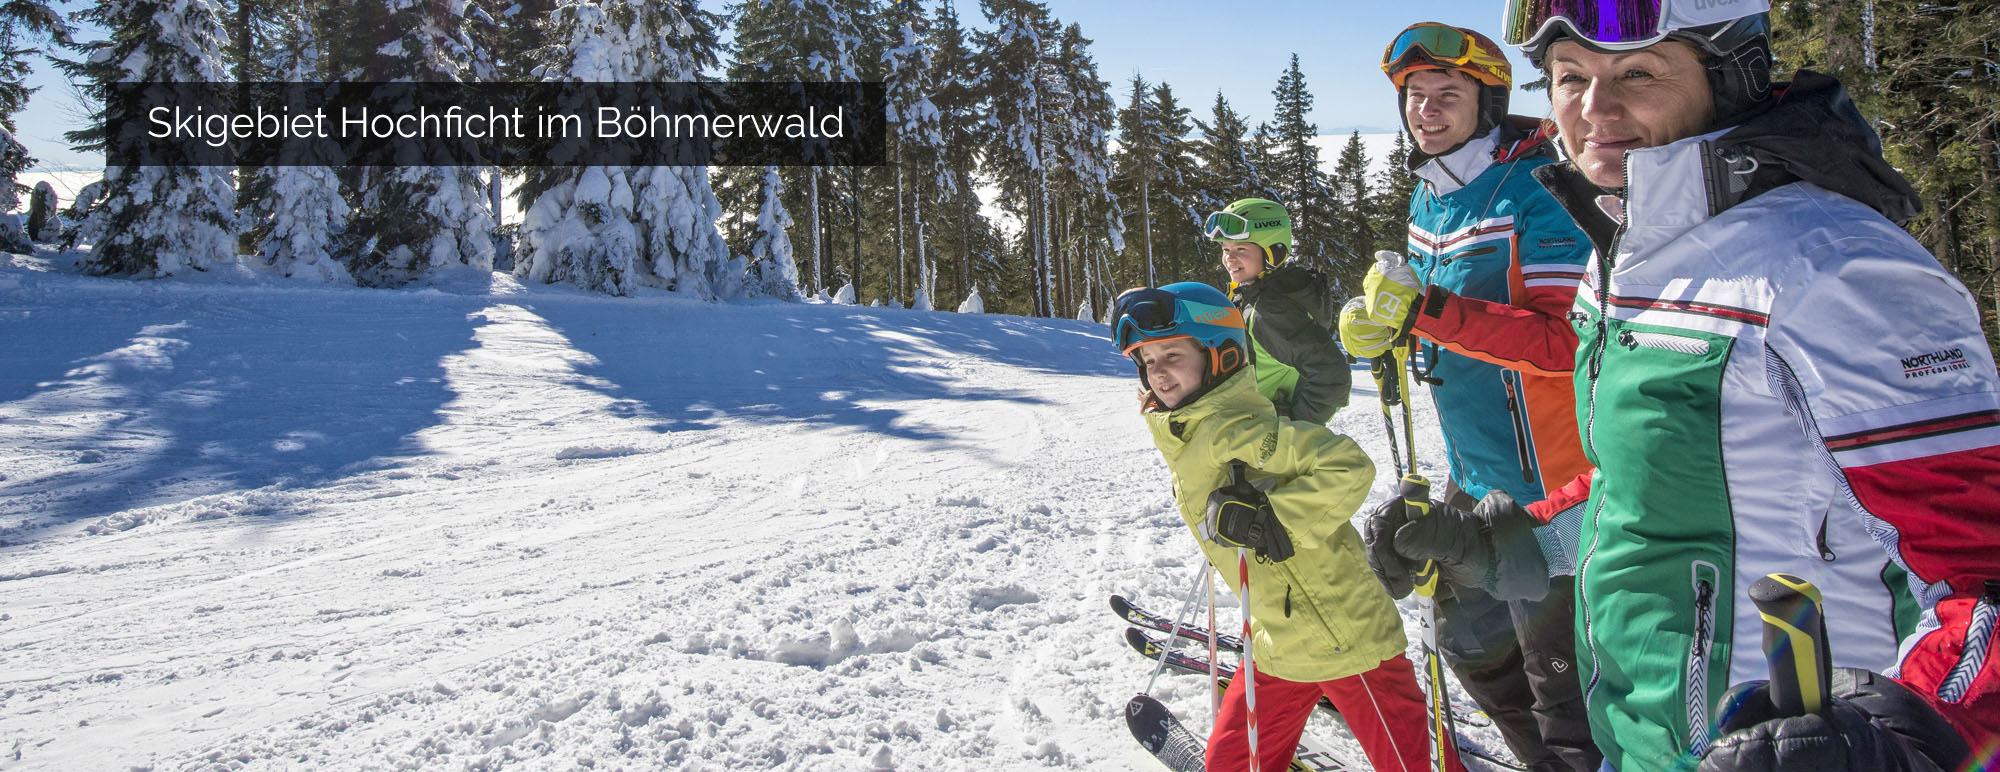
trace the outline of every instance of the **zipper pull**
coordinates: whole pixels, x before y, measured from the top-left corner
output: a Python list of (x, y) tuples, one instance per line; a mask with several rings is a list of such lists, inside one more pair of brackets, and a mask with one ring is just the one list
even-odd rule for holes
[(1629, 349), (1637, 347), (1636, 338), (1632, 331), (1628, 330), (1621, 330), (1618, 338), (1620, 343)]

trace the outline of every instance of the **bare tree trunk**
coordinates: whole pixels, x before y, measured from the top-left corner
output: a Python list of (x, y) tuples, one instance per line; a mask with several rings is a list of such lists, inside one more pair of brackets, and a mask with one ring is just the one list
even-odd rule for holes
[(1146, 286), (1158, 286), (1155, 271), (1151, 225), (1152, 219), (1150, 213), (1150, 175), (1141, 175), (1141, 186), (1142, 222), (1143, 227)]
[(1989, 272), (1995, 277), (1993, 290), (1996, 315), (2000, 315), (2000, 180), (1996, 180), (1996, 167), (2000, 165), (2000, 136), (2000, 127), (1989, 127), (1988, 131), (1977, 140), (1983, 193), (1980, 198), (1984, 201), (1985, 216), (1984, 231)]
[(851, 281), (855, 289), (857, 305), (863, 304), (861, 222), (862, 166), (849, 167), (850, 203), (849, 209), (852, 241), (851, 266)]
[[(904, 282), (906, 274), (903, 220), (905, 202), (904, 193), (904, 176), (902, 167), (899, 160), (896, 164), (895, 186), (896, 194), (896, 213), (894, 238), (896, 254), (896, 274), (891, 290), (898, 303), (906, 296)], [(897, 154), (900, 156), (900, 147)]]
[(826, 287), (821, 268), (821, 233), (819, 187), (820, 166), (809, 167), (810, 190), (809, 219), (811, 237), (810, 248), (812, 289), (806, 294), (815, 296)]
[[(973, 213), (973, 200), (977, 195), (969, 190), (962, 190), (958, 193), (960, 201), (960, 254), (962, 291), (961, 303), (974, 292), (976, 285), (970, 265), (970, 256), (972, 251), (971, 228)], [(962, 173), (958, 175), (961, 182), (969, 180), (969, 175)]]
[(926, 251), (925, 238), (925, 224), (923, 219), (922, 202), (924, 197), (923, 180), (920, 176), (916, 181), (912, 197), (913, 209), (913, 220), (918, 278), (918, 291), (922, 292), (927, 301), (935, 309), (938, 303), (935, 293), (934, 273), (929, 267)]

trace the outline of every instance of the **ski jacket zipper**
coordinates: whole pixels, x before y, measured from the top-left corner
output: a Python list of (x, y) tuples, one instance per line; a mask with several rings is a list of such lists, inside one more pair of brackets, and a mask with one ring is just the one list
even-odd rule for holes
[(1530, 453), (1525, 421), (1525, 409), (1515, 375), (1511, 371), (1503, 373), (1502, 378), (1505, 389), (1507, 409), (1513, 422), (1517, 453), (1523, 483), (1533, 483), (1535, 478), (1532, 470), (1533, 464)]
[[(1597, 301), (1596, 320), (1597, 334), (1593, 342), (1586, 374), (1589, 381), (1585, 424), (1581, 431), (1586, 449), (1594, 464), (1598, 456), (1595, 446), (1594, 428), (1597, 400), (1596, 396), (1608, 332), (1608, 299), (1611, 280), (1611, 256), (1616, 254), (1629, 225), (1630, 213), (1627, 208), (1606, 250), (1594, 255), (1599, 275), (1594, 293)], [(1586, 711), (1602, 676), (1602, 665), (1594, 631), (1594, 621), (1588, 592), (1589, 580), (1589, 566), (1603, 534), (1601, 519), (1605, 500), (1600, 491), (1591, 495), (1597, 501), (1591, 512), (1592, 541), (1578, 562), (1576, 575), (1578, 607), (1584, 622), (1584, 641), (1591, 659), (1591, 676), (1583, 689)], [(1630, 183), (1630, 156), (1629, 151), (1622, 160), (1626, 183)]]
[(1703, 561), (1695, 561), (1690, 565), (1691, 587), (1695, 596), (1695, 623), (1686, 672), (1685, 708), (1689, 733), (1687, 739), (1689, 753), (1697, 757), (1706, 750), (1708, 742), (1708, 667), (1714, 632), (1716, 581), (1720, 571), (1713, 564)]

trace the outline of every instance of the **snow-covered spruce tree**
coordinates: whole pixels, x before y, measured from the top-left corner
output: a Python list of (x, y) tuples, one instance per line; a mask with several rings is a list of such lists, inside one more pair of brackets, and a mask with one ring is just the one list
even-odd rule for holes
[(1214, 271), (1214, 254), (1200, 231), (1201, 221), (1209, 211), (1201, 208), (1194, 185), (1200, 170), (1188, 139), (1193, 130), (1190, 111), (1180, 105), (1169, 84), (1163, 81), (1153, 86), (1152, 101), (1157, 122), (1160, 175), (1153, 186), (1154, 214), (1162, 218), (1163, 232), (1157, 234), (1166, 256), (1162, 266), (1162, 281), (1196, 280)]
[(1022, 220), (1030, 278), (1029, 292), (1032, 315), (1048, 317), (1055, 315), (1051, 290), (1053, 281), (1048, 244), (1048, 180), (1044, 141), (1045, 121), (1048, 117), (1042, 102), (1047, 83), (1053, 22), (1045, 5), (1034, 0), (981, 0), (982, 10), (995, 29), (976, 35), (983, 69), (989, 74), (985, 94), (991, 109), (985, 154), (999, 179), (1003, 199)]
[[(614, 295), (631, 295), (640, 284), (633, 262), (640, 257), (642, 239), (627, 167), (615, 166), (528, 168), (521, 192), (527, 207), (518, 232), (514, 269), (516, 276), (543, 283), (565, 283)], [(541, 51), (546, 60), (536, 72), (544, 79), (555, 82), (629, 82), (638, 76), (636, 44), (629, 36), (634, 30), (634, 8), (621, 0), (560, 0), (545, 27), (551, 44)]]
[[(734, 264), (718, 226), (723, 210), (711, 187), (708, 167), (687, 166), (635, 167), (631, 173), (635, 218), (641, 229), (640, 280), (646, 284), (707, 299), (730, 299), (742, 284), (742, 264)], [(720, 50), (717, 16), (700, 9), (697, 0), (625, 0), (634, 10), (632, 32), (636, 81), (691, 82), (701, 81), (701, 73), (716, 66)]]
[(1109, 303), (1112, 291), (1098, 267), (1110, 255), (1122, 249), (1122, 229), (1116, 215), (1116, 200), (1110, 190), (1111, 167), (1107, 137), (1114, 123), (1116, 105), (1088, 50), (1090, 42), (1075, 23), (1066, 26), (1057, 45), (1056, 70), (1059, 76), (1060, 108), (1051, 126), (1061, 173), (1057, 178), (1061, 232), (1060, 249), (1071, 295), (1088, 304)]
[[(280, 276), (327, 284), (353, 285), (353, 280), (338, 258), (339, 244), (346, 227), (349, 210), (335, 169), (329, 166), (291, 166), (269, 165), (253, 170), (253, 182), (262, 192), (252, 207), (254, 218), (250, 233), (260, 261)], [(272, 65), (281, 80), (298, 84), (321, 80), (321, 52), (307, 18), (295, 12), (285, 12), (279, 23), (283, 30)]]
[(777, 166), (767, 166), (761, 187), (762, 199), (754, 228), (756, 235), (750, 249), (751, 286), (758, 295), (786, 300), (799, 300), (801, 295), (797, 264), (787, 231), (794, 223), (783, 203), (784, 182)]
[(919, 38), (914, 23), (907, 22), (900, 26), (900, 42), (885, 52), (887, 117), (896, 163), (898, 283), (903, 275), (903, 232), (906, 170), (913, 189), (909, 195), (917, 286), (911, 294), (914, 305), (929, 311), (935, 293), (934, 272), (929, 265), (923, 203), (933, 189), (951, 191), (956, 187), (944, 158), (944, 141), (939, 129), (940, 113), (928, 96), (934, 87), (930, 46)]
[(10, 131), (0, 126), (0, 214), (13, 211), (19, 207), (21, 202), (20, 195), (24, 188), (18, 181), (18, 175), (26, 169), (33, 161), (26, 147), (14, 139)]
[[(481, 169), (469, 166), (413, 166), (377, 168), (355, 175), (355, 200), (349, 227), (363, 244), (346, 266), (357, 282), (365, 286), (393, 287), (455, 275), (476, 275), (492, 271), (495, 223)], [(492, 56), (479, 52), (466, 32), (467, 0), (368, 0), (343, 5), (339, 12), (352, 19), (350, 38), (383, 42), (371, 52), (343, 46), (332, 70), (352, 80), (439, 83), (479, 81), (490, 76)]]
[[(24, 44), (31, 36), (40, 36), (60, 45), (73, 45), (72, 29), (50, 5), (42, 0), (12, 0), (0, 4), (0, 133), (13, 131), (17, 127), (12, 117), (23, 109), (34, 90), (25, 84), (30, 71), (29, 56), (37, 50)], [(23, 146), (17, 158), (0, 145), (0, 213), (11, 211), (17, 204), (18, 173), (32, 162)], [(9, 136), (3, 142), (19, 147)]]
[[(80, 265), (85, 271), (99, 275), (167, 277), (205, 270), (232, 260), (236, 250), (235, 191), (227, 168), (180, 164), (145, 166), (130, 163), (105, 168), (102, 194), (78, 229), (78, 238), (93, 245), (89, 256)], [(85, 59), (60, 63), (61, 68), (102, 104), (118, 82), (215, 82), (229, 79), (221, 57), (224, 35), (218, 8), (214, 0), (103, 0), (77, 13), (77, 19), (108, 31), (107, 38), (78, 46)], [(92, 127), (66, 135), (78, 150), (103, 150), (105, 116), (101, 107)]]
[(1201, 169), (1196, 196), (1205, 211), (1217, 211), (1236, 200), (1244, 198), (1280, 199), (1280, 195), (1270, 188), (1265, 172), (1257, 164), (1247, 121), (1234, 109), (1219, 90), (1208, 122), (1194, 121), (1201, 135), (1192, 144), (1192, 149)]
[(1158, 264), (1155, 258), (1152, 204), (1154, 200), (1152, 187), (1162, 174), (1159, 116), (1150, 97), (1151, 87), (1141, 75), (1134, 73), (1131, 83), (1131, 96), (1126, 107), (1117, 114), (1121, 142), (1120, 151), (1116, 157), (1118, 187), (1123, 201), (1128, 201), (1140, 217), (1139, 237), (1140, 277), (1146, 286), (1160, 286)]
[[(727, 7), (733, 30), (732, 54), (725, 74), (731, 81), (797, 82), (859, 81), (856, 57), (860, 43), (859, 29), (842, 0), (738, 0)], [(831, 251), (824, 242), (823, 199), (832, 200), (826, 168), (816, 165), (785, 169), (789, 211), (803, 213), (794, 218), (803, 231), (809, 294), (822, 294), (833, 284)], [(732, 204), (743, 208), (760, 184), (754, 180), (740, 180), (737, 188), (745, 198)]]
[[(981, 212), (973, 180), (976, 159), (986, 128), (980, 106), (984, 74), (976, 70), (973, 51), (957, 15), (953, 0), (943, 0), (934, 11), (927, 35), (932, 53), (932, 70), (940, 77), (931, 100), (939, 111), (939, 129), (944, 145), (942, 164), (948, 171), (934, 191), (942, 205), (934, 214), (941, 243), (948, 240), (958, 256), (950, 285), (959, 296), (970, 295), (976, 285), (975, 253), (983, 254), (984, 237), (991, 227)], [(983, 258), (977, 262), (982, 269), (987, 263)]]

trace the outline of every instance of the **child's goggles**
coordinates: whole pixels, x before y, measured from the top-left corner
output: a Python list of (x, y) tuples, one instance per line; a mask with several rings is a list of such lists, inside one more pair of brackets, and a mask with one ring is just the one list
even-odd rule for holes
[(1414, 55), (1442, 65), (1461, 66), (1472, 61), (1476, 42), (1456, 28), (1440, 24), (1416, 26), (1406, 30), (1393, 41), (1385, 51), (1382, 67), (1387, 73), (1399, 70), (1406, 64), (1405, 60)]
[(1211, 240), (1243, 241), (1248, 239), (1251, 231), (1250, 222), (1242, 216), (1227, 212), (1219, 211), (1209, 215), (1203, 226), (1204, 234)]
[(1664, 39), (1668, 30), (1662, 23), (1665, 0), (1508, 0), (1503, 16), (1504, 43), (1524, 47), (1563, 27), (1571, 35), (1605, 50), (1633, 50), (1649, 46)]
[(1114, 302), (1112, 325), (1115, 344), (1121, 352), (1129, 354), (1132, 349), (1140, 345), (1176, 335), (1181, 315), (1178, 299), (1174, 294), (1153, 288), (1135, 288), (1122, 293)]

